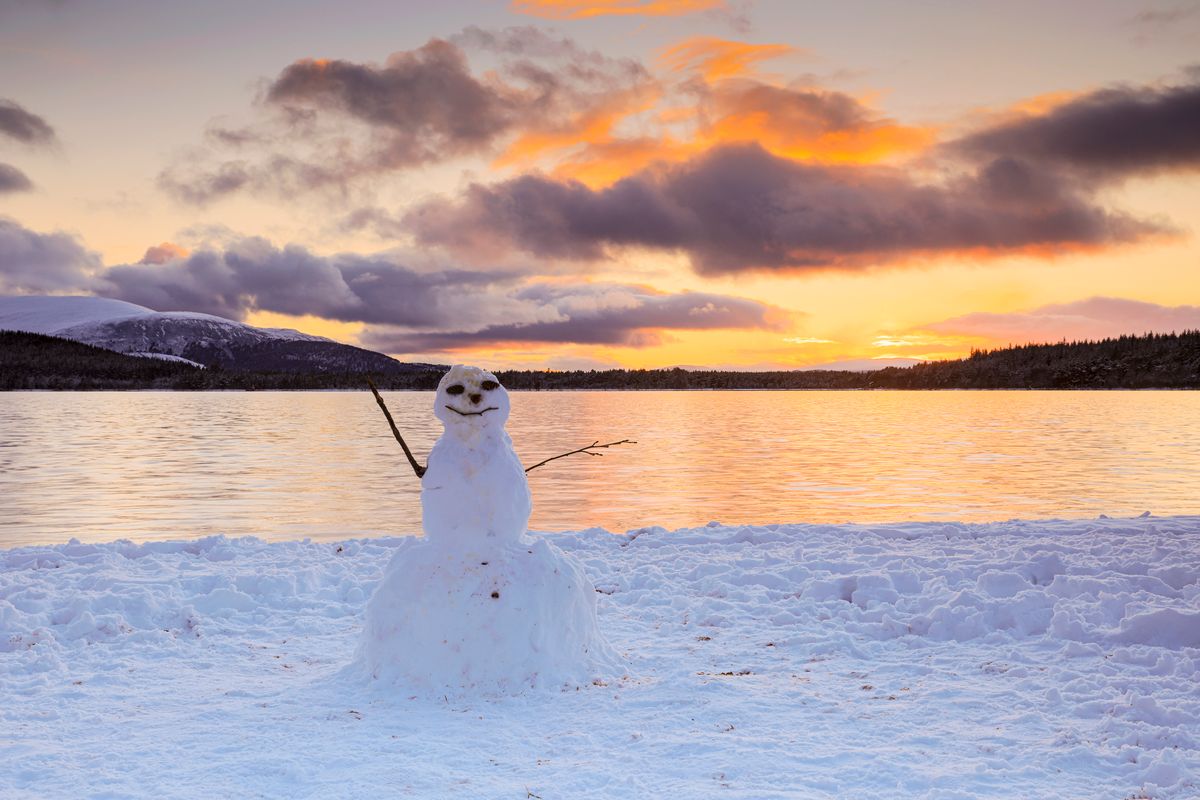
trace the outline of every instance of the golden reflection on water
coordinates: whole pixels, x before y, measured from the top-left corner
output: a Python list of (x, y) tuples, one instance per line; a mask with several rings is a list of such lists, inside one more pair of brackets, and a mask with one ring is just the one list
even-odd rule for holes
[[(616, 532), (652, 524), (670, 528), (707, 523), (856, 522), (1029, 518), (1200, 513), (1200, 392), (886, 392), (646, 392), (514, 393), (509, 431), (525, 464), (599, 440), (636, 439), (640, 444), (611, 449), (602, 457), (573, 456), (530, 472), (537, 531), (603, 527)], [(253, 535), (272, 540), (406, 534), (420, 532), (419, 487), (369, 393), (8, 393), (0, 395), (0, 547), (67, 541), (153, 540), (214, 534)], [(432, 393), (386, 394), (397, 423), (422, 461), (441, 429), (431, 412)]]

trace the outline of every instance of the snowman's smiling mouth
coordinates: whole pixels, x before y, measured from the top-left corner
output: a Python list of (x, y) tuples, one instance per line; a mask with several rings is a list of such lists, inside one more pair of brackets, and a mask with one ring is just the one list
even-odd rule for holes
[(446, 408), (455, 412), (463, 416), (481, 416), (488, 411), (499, 409), (496, 407), (489, 407), (479, 411), (473, 412), (464, 412), (449, 405), (445, 405)]

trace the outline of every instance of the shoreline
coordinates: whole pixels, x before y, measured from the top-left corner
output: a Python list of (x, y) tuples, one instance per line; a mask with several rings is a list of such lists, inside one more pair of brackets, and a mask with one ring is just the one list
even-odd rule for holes
[[(650, 393), (682, 393), (701, 392), (705, 393), (778, 392), (842, 392), (847, 393), (880, 392), (915, 393), (966, 392), (1060, 392), (1069, 393), (1092, 392), (1193, 392), (1200, 391), (1200, 387), (1165, 387), (1074, 387), (1066, 388), (1036, 387), (966, 387), (920, 388), (885, 387), (839, 388), (796, 387), (792, 388), (558, 388), (536, 389), (509, 389), (509, 393)], [(289, 389), (169, 389), (155, 388), (111, 389), (0, 389), (0, 395), (7, 393), (111, 393), (144, 392), (177, 394), (228, 393), (350, 393), (369, 392), (369, 389), (338, 388)], [(434, 394), (433, 389), (381, 388), (380, 392)]]
[[(555, 530), (529, 529), (525, 535), (540, 538), (585, 537), (634, 538), (648, 532), (668, 537), (718, 529), (759, 529), (772, 531), (802, 527), (843, 528), (850, 530), (916, 529), (946, 526), (961, 528), (992, 528), (1005, 525), (1050, 526), (1094, 524), (1109, 525), (1124, 523), (1142, 524), (1157, 521), (1200, 525), (1200, 513), (1157, 514), (1147, 511), (1133, 516), (1059, 516), (1039, 518), (1000, 517), (977, 521), (930, 519), (913, 519), (883, 522), (744, 522), (712, 521), (708, 523), (669, 528), (653, 523), (621, 531), (614, 531), (598, 526)], [(0, 543), (0, 555), (31, 549), (51, 549), (71, 546), (132, 548), (179, 546), (196, 547), (198, 543), (220, 542), (264, 546), (328, 546), (334, 548), (348, 544), (363, 545), (401, 542), (424, 537), (417, 519), (413, 533), (381, 533), (377, 535), (286, 539), (264, 538), (251, 534), (231, 536), (223, 533), (204, 533), (188, 537), (142, 539), (119, 538), (96, 541), (72, 537), (67, 540), (9, 545)]]

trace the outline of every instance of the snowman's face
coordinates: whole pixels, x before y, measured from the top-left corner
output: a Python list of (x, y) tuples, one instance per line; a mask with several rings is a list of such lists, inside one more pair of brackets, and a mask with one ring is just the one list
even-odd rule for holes
[(477, 367), (457, 365), (449, 370), (439, 383), (435, 401), (435, 414), (443, 423), (448, 431), (452, 430), (466, 432), (503, 429), (509, 415), (510, 407), (508, 393), (492, 373)]

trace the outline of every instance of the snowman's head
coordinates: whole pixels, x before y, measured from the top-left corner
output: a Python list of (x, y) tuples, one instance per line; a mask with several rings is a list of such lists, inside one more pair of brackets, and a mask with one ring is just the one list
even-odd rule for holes
[(503, 429), (509, 415), (510, 407), (508, 393), (491, 372), (473, 366), (455, 365), (442, 378), (438, 387), (435, 402), (435, 414), (443, 423), (447, 431), (455, 431), (466, 435), (491, 430), (498, 431)]

